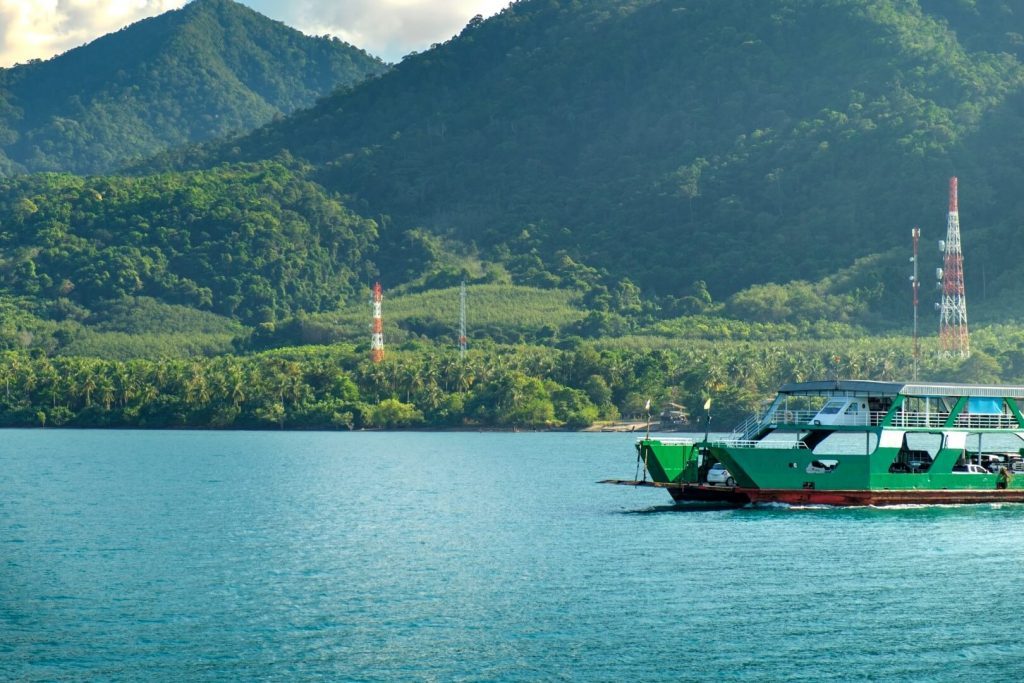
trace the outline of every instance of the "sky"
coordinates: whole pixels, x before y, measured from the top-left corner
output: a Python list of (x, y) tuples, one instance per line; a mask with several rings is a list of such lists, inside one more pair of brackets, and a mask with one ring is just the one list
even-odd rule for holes
[[(240, 0), (245, 4), (262, 13), (308, 34), (336, 36), (390, 62), (396, 62), (413, 50), (421, 51), (456, 34), (476, 13), (487, 17), (508, 5), (508, 0)], [(144, 18), (184, 6), (186, 0), (0, 0), (0, 66), (6, 67), (35, 58), (46, 59)]]

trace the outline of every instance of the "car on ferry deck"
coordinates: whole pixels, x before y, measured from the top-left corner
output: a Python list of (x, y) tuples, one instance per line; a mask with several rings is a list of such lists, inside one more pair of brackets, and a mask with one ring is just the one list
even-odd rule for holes
[(972, 464), (966, 464), (954, 466), (952, 470), (952, 474), (990, 474), (990, 472), (983, 467), (979, 465), (971, 463)]
[(708, 472), (707, 477), (707, 483), (711, 485), (723, 485), (731, 487), (735, 486), (735, 481), (731, 474), (723, 463), (719, 462), (713, 465)]

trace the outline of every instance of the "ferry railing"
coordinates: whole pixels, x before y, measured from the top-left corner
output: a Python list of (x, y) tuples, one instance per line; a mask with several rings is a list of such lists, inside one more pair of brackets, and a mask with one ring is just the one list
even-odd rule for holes
[(963, 428), (996, 429), (1018, 429), (1019, 426), (1015, 417), (1011, 415), (1001, 414), (975, 414), (967, 413), (958, 415), (954, 427)]
[[(940, 428), (945, 426), (950, 416), (949, 412), (930, 412), (898, 410), (894, 414), (889, 424), (893, 427), (912, 428)], [(1011, 414), (982, 414), (962, 413), (957, 417), (953, 426), (959, 428), (1002, 429), (1019, 429), (1017, 419)], [(780, 408), (758, 419), (751, 418), (748, 422), (757, 427), (770, 424), (776, 425), (809, 426), (816, 425), (818, 412), (805, 410), (787, 411)], [(838, 426), (880, 426), (888, 413), (884, 411), (869, 411), (839, 415), (828, 424)], [(752, 432), (743, 430), (744, 436), (751, 436)]]
[[(751, 439), (765, 426), (816, 426), (818, 411), (808, 410), (787, 410), (780, 408), (760, 413), (756, 413), (732, 430), (745, 439)], [(898, 410), (893, 415), (889, 425), (898, 428), (940, 428), (945, 426), (950, 416), (949, 412), (930, 412)], [(1015, 416), (1007, 414), (982, 414), (962, 413), (957, 417), (953, 426), (957, 428), (1001, 429), (1019, 429)], [(880, 426), (887, 415), (887, 411), (865, 411), (856, 413), (836, 416), (828, 425), (843, 426)]]
[[(688, 437), (669, 437), (663, 438), (659, 437), (655, 437), (658, 441), (664, 445), (683, 445), (685, 446), (692, 445), (696, 442), (694, 438)], [(649, 437), (642, 436), (637, 438), (637, 442), (642, 441), (647, 439)]]
[[(810, 426), (821, 424), (818, 410), (787, 410), (781, 407), (768, 413), (757, 421), (758, 425), (775, 424), (773, 425)], [(883, 411), (860, 411), (858, 412), (832, 416), (832, 419), (826, 424), (840, 426), (879, 426), (887, 413)]]
[(810, 410), (786, 410), (779, 408), (774, 410), (768, 409), (757, 411), (740, 424), (734, 427), (732, 431), (743, 439), (751, 439), (759, 433), (761, 429), (769, 425), (809, 425), (818, 411)]
[(803, 425), (810, 424), (819, 411), (815, 410), (787, 410), (780, 408), (771, 412), (767, 417), (766, 422), (770, 424)]
[(760, 430), (764, 421), (764, 414), (759, 411), (748, 417), (745, 421), (733, 428), (733, 433), (741, 435), (745, 438), (750, 438), (756, 435)]
[(765, 448), (803, 450), (808, 448), (804, 442), (798, 440), (792, 441), (778, 441), (769, 439), (765, 440), (755, 440), (739, 438), (712, 439), (711, 445), (723, 446), (733, 448)]
[(894, 427), (915, 428), (930, 428), (943, 427), (950, 416), (948, 412), (930, 412), (906, 411), (897, 411), (889, 424)]
[[(709, 445), (736, 448), (762, 448), (808, 450), (807, 444), (798, 440), (792, 441), (770, 440), (758, 440), (742, 438), (738, 435), (721, 438), (709, 438)], [(657, 438), (662, 445), (678, 445), (687, 446), (696, 443), (695, 439), (686, 437)], [(638, 437), (638, 442), (643, 440), (647, 437)]]
[[(1014, 415), (1002, 414), (979, 414), (963, 413), (958, 415), (952, 426), (956, 428), (998, 429), (1015, 429), (1020, 428)], [(894, 427), (915, 428), (940, 428), (945, 426), (950, 416), (950, 412), (937, 412), (897, 411), (894, 415), (890, 424)]]

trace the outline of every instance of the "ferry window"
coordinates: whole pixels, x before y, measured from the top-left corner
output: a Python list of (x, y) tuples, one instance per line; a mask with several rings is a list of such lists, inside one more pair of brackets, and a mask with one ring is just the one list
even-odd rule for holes
[(821, 414), (837, 414), (842, 408), (845, 404), (845, 401), (841, 400), (834, 400), (828, 402), (820, 411)]
[(841, 432), (836, 432), (831, 434), (815, 446), (812, 452), (816, 455), (864, 455), (873, 452), (877, 447), (878, 442), (877, 435), (873, 433)]
[(892, 398), (888, 397), (881, 398), (879, 397), (868, 397), (868, 407), (871, 412), (888, 412), (892, 404)]
[(839, 466), (839, 461), (834, 459), (818, 459), (809, 463), (805, 471), (809, 474), (827, 474), (832, 472)]
[(910, 450), (918, 450), (927, 452), (933, 458), (937, 455), (942, 446), (943, 440), (943, 434), (940, 432), (909, 432), (904, 435), (904, 447)]
[(1024, 451), (1024, 441), (1019, 434), (1010, 432), (990, 432), (986, 433), (978, 432), (974, 432), (966, 434), (964, 456), (965, 464), (977, 464), (992, 471), (997, 471), (1000, 466), (1010, 467), (1017, 462), (1021, 462), (1022, 451)]
[(956, 397), (907, 397), (904, 402), (902, 409), (908, 412), (931, 413), (943, 413), (948, 414), (956, 402)]
[(943, 443), (943, 434), (936, 432), (913, 432), (904, 434), (903, 443), (888, 470), (892, 473), (925, 473), (929, 471)]

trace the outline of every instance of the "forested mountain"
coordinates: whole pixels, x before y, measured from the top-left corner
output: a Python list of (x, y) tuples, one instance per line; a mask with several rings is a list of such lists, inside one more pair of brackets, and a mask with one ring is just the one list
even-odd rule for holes
[[(788, 338), (824, 319), (853, 330), (905, 328), (908, 228), (921, 224), (925, 234), (924, 273), (939, 259), (929, 247), (944, 231), (947, 178), (959, 174), (971, 315), (1017, 314), (1006, 302), (1024, 280), (1016, 231), (1024, 215), (1022, 151), (1024, 16), (1011, 3), (944, 0), (649, 0), (576, 2), (523, 0), (489, 20), (473, 19), (457, 37), (354, 87), (242, 137), (177, 148), (136, 167), (136, 177), (24, 176), (0, 183), (0, 284), (4, 294), (41, 301), (40, 315), (86, 320), (122, 297), (197, 308), (249, 325), (276, 324), (256, 336), (260, 345), (362, 336), (353, 316), (331, 314), (364, 299), (366, 285), (379, 276), (396, 295), (456, 287), (459, 282), (565, 290), (575, 313), (524, 327), (495, 328), (492, 338), (511, 341), (623, 335), (665, 319), (704, 315), (695, 325), (722, 330), (706, 316), (789, 326), (761, 334)], [(198, 0), (179, 12), (166, 14), (34, 68), (70, 67), (96, 49), (112, 50), (141, 29), (155, 32), (132, 49), (163, 55), (174, 37), (215, 27), (216, 55), (234, 55), (235, 72), (281, 74), (244, 51), (257, 26), (293, 33), (227, 0)], [(415, 314), (408, 315), (410, 333), (432, 334), (451, 322)], [(186, 39), (194, 57), (214, 48)]]
[(396, 233), (418, 226), (477, 247), (485, 257), (519, 264), (513, 270), (526, 284), (542, 284), (548, 272), (559, 278), (564, 257), (638, 282), (646, 295), (683, 297), (699, 279), (719, 301), (750, 285), (831, 278), (826, 288), (879, 310), (905, 294), (905, 258), (870, 256), (906, 250), (910, 227), (920, 224), (929, 243), (944, 231), (947, 178), (959, 173), (969, 291), (993, 294), (996, 280), (1021, 281), (1021, 246), (1006, 243), (1024, 216), (1019, 187), (1021, 113), (1024, 12), (1016, 3), (948, 0), (596, 0), (523, 0), (487, 21), (473, 20), (454, 40), (406, 59), (388, 74), (227, 144), (168, 155), (160, 163), (180, 167), (273, 156), (283, 150), (317, 165), (319, 182), (354, 196), (369, 215), (387, 214)]
[(310, 37), (230, 0), (194, 0), (184, 8), (142, 21), (44, 62), (39, 61), (0, 70), (0, 173), (35, 171), (108, 172), (129, 160), (146, 157), (167, 147), (250, 130), (278, 116), (312, 104), (318, 97), (384, 72), (387, 66), (363, 51), (336, 39)]
[[(177, 147), (126, 166), (130, 175), (94, 176), (42, 172), (0, 179), (0, 401), (0, 424), (293, 427), (448, 425), (573, 426), (640, 412), (649, 398), (687, 406), (694, 415), (711, 395), (720, 418), (738, 419), (781, 382), (832, 376), (904, 379), (917, 367), (921, 378), (987, 383), (1024, 379), (1024, 335), (1017, 293), (1024, 289), (1024, 9), (999, 0), (521, 0), (490, 20), (473, 19), (458, 37), (253, 132)], [(138, 58), (104, 61), (147, 65), (130, 92), (92, 87), (106, 99), (86, 117), (53, 118), (35, 133), (5, 132), (11, 155), (36, 139), (36, 169), (74, 158), (67, 140), (86, 140), (111, 154), (91, 154), (97, 169), (146, 149), (245, 126), (241, 114), (259, 110), (237, 92), (284, 93), (305, 81), (278, 64), (282, 49), (253, 58), (254, 25), (286, 31), (225, 0), (200, 0), (154, 21), (176, 26), (133, 43)], [(947, 178), (958, 176), (973, 350), (969, 360), (938, 355), (926, 287), (922, 292), (923, 358), (911, 358), (908, 251), (911, 226), (923, 228), (922, 276), (940, 263), (934, 242), (945, 235)], [(30, 70), (65, 69), (52, 83), (90, 83), (77, 58), (100, 46), (114, 56), (145, 23)], [(385, 284), (385, 363), (368, 361), (368, 287), (378, 276)], [(454, 351), (460, 281), (469, 283), (469, 358)], [(5, 73), (5, 101), (20, 106), (15, 86), (48, 89), (16, 69)], [(172, 140), (150, 138), (141, 104), (179, 135)], [(208, 103), (227, 109), (194, 118), (183, 104)]]

